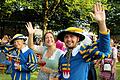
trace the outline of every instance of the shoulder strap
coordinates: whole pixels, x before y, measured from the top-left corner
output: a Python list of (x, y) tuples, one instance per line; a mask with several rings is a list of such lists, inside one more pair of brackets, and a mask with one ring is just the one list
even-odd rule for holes
[(46, 50), (48, 49), (44, 47), (42, 53), (42, 55), (44, 55)]

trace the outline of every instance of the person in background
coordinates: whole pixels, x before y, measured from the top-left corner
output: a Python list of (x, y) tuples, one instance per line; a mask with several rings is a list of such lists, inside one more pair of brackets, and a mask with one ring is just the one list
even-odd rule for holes
[(64, 43), (59, 40), (57, 40), (56, 43), (56, 48), (61, 49), (59, 50), (65, 51), (66, 50), (65, 45)]
[[(98, 60), (95, 60), (91, 62), (90, 63), (88, 76), (88, 80), (97, 80), (96, 65), (96, 61)], [(97, 40), (96, 36), (97, 38), (97, 35), (89, 35), (90, 38), (92, 43), (96, 42)]]
[(40, 66), (40, 70), (38, 74), (38, 80), (58, 80), (58, 66), (59, 58), (64, 52), (61, 50), (57, 48), (56, 47), (54, 34), (50, 31), (46, 32), (43, 39), (45, 46), (34, 46), (33, 39), (33, 35), (35, 31), (32, 26), (31, 22), (28, 22), (26, 26), (27, 29), (29, 33), (28, 44), (29, 47), (35, 51), (35, 53), (39, 53), (42, 57), (43, 58), (39, 60), (40, 63), (44, 61), (44, 64), (47, 64), (45, 65), (41, 64)]
[[(31, 73), (33, 70), (34, 72), (37, 67), (37, 61), (38, 61), (36, 56), (33, 51), (33, 49), (32, 51), (29, 47), (28, 49), (28, 46), (24, 44), (26, 39), (26, 37), (22, 34), (17, 34), (11, 39), (10, 44), (14, 46), (6, 46), (3, 50), (2, 48), (2, 52), (6, 54), (7, 56), (12, 58), (12, 75), (11, 73), (12, 80), (30, 80), (30, 73)], [(7, 54), (7, 53), (11, 53), (12, 54)]]
[(116, 68), (117, 56), (118, 51), (114, 44), (114, 40), (112, 38), (111, 40), (111, 44), (113, 57), (113, 65), (112, 69), (113, 79), (116, 80)]
[(97, 22), (99, 26), (99, 40), (97, 42), (93, 43), (90, 45), (79, 45), (77, 44), (85, 39), (85, 36), (81, 33), (83, 33), (83, 30), (79, 28), (71, 27), (68, 28), (64, 30), (58, 34), (57, 38), (65, 43), (67, 50), (67, 52), (60, 57), (59, 62), (59, 80), (88, 80), (88, 74), (90, 63), (90, 62), (94, 60), (99, 59), (106, 57), (109, 57), (111, 48), (110, 47), (110, 33), (106, 26), (106, 22), (105, 21), (106, 17), (105, 16), (105, 12), (101, 3), (96, 3), (93, 8), (94, 9), (94, 13), (91, 13), (94, 18)]
[(5, 45), (9, 44), (10, 38), (11, 40), (10, 36), (6, 35), (4, 35), (3, 38), (2, 38), (0, 43), (2, 44), (0, 45)]
[[(11, 37), (8, 35), (4, 35), (2, 39), (1, 38), (0, 47), (3, 48), (6, 46), (10, 45), (9, 40), (10, 42)], [(11, 73), (11, 63), (8, 59), (10, 58), (5, 56), (6, 57), (5, 60), (1, 62), (2, 64), (6, 65), (6, 73), (9, 74)], [(4, 58), (4, 55), (3, 57), (4, 54), (1, 54), (2, 58)]]
[[(100, 64), (100, 77), (102, 80), (116, 80), (116, 62), (117, 62), (117, 52), (119, 51), (117, 49), (116, 47), (114, 47), (114, 42), (112, 38), (110, 42), (112, 43), (110, 44), (112, 49), (112, 54), (111, 55), (110, 58), (106, 58), (102, 60)], [(106, 65), (107, 69), (105, 68)], [(108, 65), (108, 64), (110, 64)], [(107, 66), (108, 66), (108, 67)]]

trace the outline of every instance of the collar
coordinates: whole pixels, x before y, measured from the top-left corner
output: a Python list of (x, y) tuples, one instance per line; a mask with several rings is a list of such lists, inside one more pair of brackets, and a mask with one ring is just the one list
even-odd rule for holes
[(29, 49), (28, 46), (25, 46), (25, 47), (21, 49), (22, 53), (24, 53)]
[[(77, 54), (80, 50), (80, 48), (82, 44), (80, 42), (80, 45), (77, 45), (72, 51), (72, 56), (76, 56)], [(65, 54), (63, 54), (64, 57), (67, 51), (66, 49)]]

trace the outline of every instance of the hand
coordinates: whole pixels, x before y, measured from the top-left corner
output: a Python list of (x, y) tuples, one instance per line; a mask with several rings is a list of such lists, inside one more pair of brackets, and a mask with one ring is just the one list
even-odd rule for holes
[(99, 27), (99, 31), (102, 32), (107, 32), (107, 29), (105, 19), (106, 19), (105, 12), (103, 8), (102, 4), (97, 2), (94, 6), (93, 9), (94, 9), (94, 13), (90, 13), (93, 17), (98, 23)]
[(15, 64), (14, 63), (15, 69), (20, 70), (20, 65), (16, 63)]
[(32, 23), (31, 22), (27, 22), (27, 25), (25, 25), (29, 33), (30, 34), (36, 33), (35, 32), (35, 31), (32, 26)]
[(41, 67), (42, 65), (42, 67), (46, 65), (46, 62), (42, 60), (39, 60), (38, 62)]
[(104, 8), (101, 3), (96, 2), (98, 3), (94, 4), (93, 11), (94, 9), (94, 13), (90, 13), (97, 22), (105, 22), (106, 17), (105, 14)]

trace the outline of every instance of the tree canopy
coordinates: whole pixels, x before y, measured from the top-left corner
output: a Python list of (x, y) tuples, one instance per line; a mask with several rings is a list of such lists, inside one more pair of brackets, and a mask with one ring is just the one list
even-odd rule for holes
[[(37, 23), (42, 27), (39, 28), (43, 28), (43, 25), (46, 24), (45, 26), (47, 26), (47, 29), (50, 29), (58, 31), (58, 30), (66, 28), (71, 26), (82, 27), (80, 26), (89, 27), (93, 30), (97, 30), (95, 29), (96, 23), (91, 17), (88, 13), (92, 11), (93, 4), (97, 1), (101, 1), (100, 0), (1, 0), (0, 3), (0, 22), (6, 22), (16, 24), (14, 23), (25, 24), (25, 22), (26, 22), (30, 21), (34, 23), (34, 24)], [(101, 0), (102, 4), (103, 3), (106, 9), (107, 20), (107, 24), (111, 30), (112, 32), (112, 34), (119, 34), (120, 30), (119, 28), (120, 14), (120, 7), (119, 5), (120, 1), (114, 0)], [(48, 5), (45, 4), (48, 2)], [(26, 27), (24, 25), (22, 26)], [(46, 22), (44, 21), (47, 20)], [(48, 27), (47, 25), (48, 23)]]

